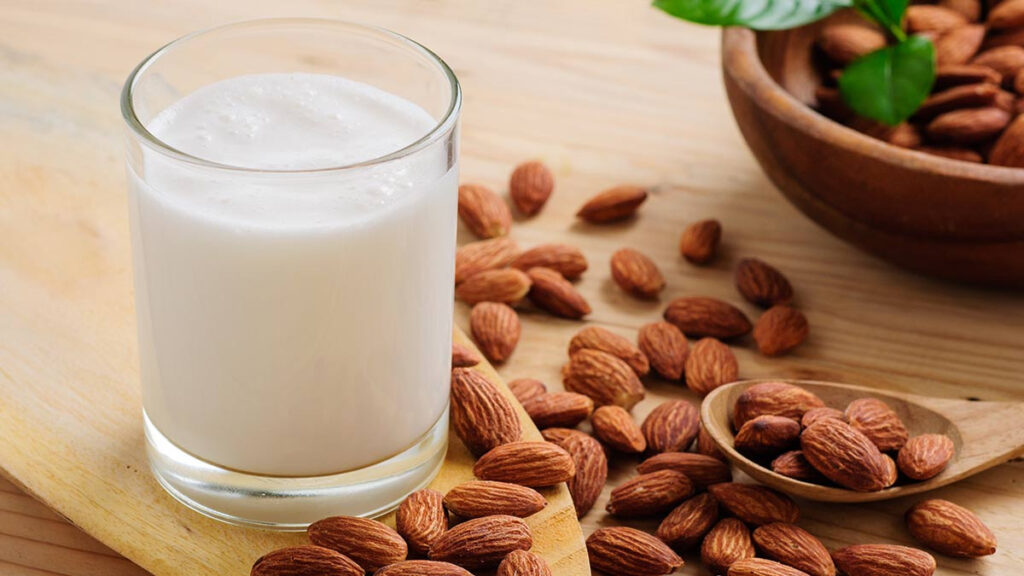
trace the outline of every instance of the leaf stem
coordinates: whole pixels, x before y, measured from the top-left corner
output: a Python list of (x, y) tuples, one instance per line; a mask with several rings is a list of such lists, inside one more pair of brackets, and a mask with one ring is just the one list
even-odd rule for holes
[(899, 22), (892, 22), (878, 4), (876, 0), (855, 0), (855, 5), (859, 12), (866, 17), (874, 21), (880, 25), (894, 38), (899, 42), (905, 42), (907, 39), (907, 35), (902, 29)]

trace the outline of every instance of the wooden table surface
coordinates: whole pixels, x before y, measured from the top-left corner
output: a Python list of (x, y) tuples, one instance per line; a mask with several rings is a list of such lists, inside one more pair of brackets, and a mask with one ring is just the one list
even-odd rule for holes
[[(517, 223), (514, 235), (523, 246), (558, 240), (581, 245), (592, 265), (579, 286), (596, 310), (588, 319), (634, 338), (636, 327), (657, 318), (669, 298), (686, 294), (716, 295), (737, 302), (730, 271), (740, 256), (759, 256), (787, 272), (813, 328), (811, 339), (791, 357), (763, 360), (746, 341), (736, 347), (743, 377), (783, 376), (828, 379), (941, 396), (1024, 400), (1024, 297), (949, 285), (904, 273), (846, 246), (801, 217), (767, 182), (745, 147), (731, 119), (718, 72), (717, 31), (679, 24), (639, 2), (493, 0), (476, 2), (372, 0), (348, 2), (250, 0), (218, 2), (67, 2), (2, 0), (0, 12), (0, 306), (18, 306), (6, 287), (35, 281), (56, 288), (35, 303), (79, 293), (93, 282), (114, 285), (127, 296), (116, 307), (97, 309), (96, 324), (106, 312), (129, 318), (132, 310), (118, 94), (124, 77), (139, 60), (166, 41), (189, 31), (234, 20), (274, 16), (318, 16), (369, 22), (409, 35), (438, 52), (458, 73), (465, 91), (462, 150), (462, 178), (502, 188), (514, 163), (540, 157), (557, 172), (557, 194), (539, 217)], [(0, 481), (0, 575), (122, 576), (145, 573), (4, 481)], [(984, 560), (966, 561), (939, 557), (939, 574), (1011, 575), (1024, 570), (1024, 463), (1014, 462), (934, 493), (973, 508), (1000, 537), (1000, 552)], [(910, 542), (899, 518), (914, 498), (862, 506), (827, 506), (803, 503), (804, 525), (831, 547), (859, 542)], [(566, 343), (581, 325), (525, 309), (522, 343), (509, 363), (499, 369), (504, 377), (536, 376), (558, 390)], [(604, 187), (628, 181), (653, 185), (656, 190), (637, 221), (602, 229), (574, 224), (572, 214), (584, 198)], [(669, 281), (660, 302), (639, 302), (622, 295), (608, 277), (608, 256), (625, 244), (642, 249), (658, 261)], [(677, 258), (676, 241), (685, 222), (715, 216), (726, 226), (722, 255), (710, 268), (696, 268)], [(62, 361), (42, 348), (26, 357), (0, 311), (0, 404), (6, 389)], [(641, 418), (664, 398), (695, 398), (676, 385), (651, 380), (648, 397), (634, 412)], [(105, 361), (135, 365), (135, 348), (111, 349), (100, 342), (95, 351)], [(602, 514), (604, 497), (583, 521), (585, 530), (613, 523)], [(635, 461), (616, 460), (610, 485), (630, 475)], [(38, 237), (36, 223), (60, 223), (58, 236)], [(82, 278), (83, 271), (93, 270), (102, 253), (102, 277)], [(465, 327), (466, 308), (458, 306), (458, 322)], [(681, 572), (700, 574), (694, 561)]]

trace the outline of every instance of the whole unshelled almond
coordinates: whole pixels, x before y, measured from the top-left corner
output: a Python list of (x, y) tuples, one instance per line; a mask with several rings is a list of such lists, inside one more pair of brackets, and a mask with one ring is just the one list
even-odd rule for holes
[(500, 392), (496, 386), (479, 373), (469, 368), (460, 368), (452, 370), (451, 387), (451, 417), (454, 431), (471, 452), (477, 455), (484, 453), (499, 445), (517, 441), (521, 435), (520, 423), (512, 403)]
[(473, 469), (474, 475), (481, 479), (513, 483), (531, 487), (543, 487), (565, 482), (575, 474), (575, 466), (571, 457), (565, 450), (549, 442), (514, 442), (498, 446), (480, 457)]
[(570, 357), (581, 349), (590, 349), (602, 351), (617, 357), (625, 362), (640, 376), (646, 375), (650, 368), (648, 359), (644, 353), (627, 339), (604, 328), (597, 326), (587, 326), (578, 332), (570, 341), (568, 350)]
[(931, 576), (936, 568), (936, 561), (930, 554), (914, 548), (896, 545), (878, 544), (863, 544), (850, 546), (833, 551), (832, 556), (837, 568), (847, 576)]
[(554, 427), (574, 427), (589, 417), (594, 409), (594, 403), (590, 398), (584, 395), (572, 392), (558, 392), (537, 395), (523, 403), (523, 407), (539, 429)]
[(322, 519), (310, 525), (306, 530), (311, 544), (334, 550), (349, 557), (365, 570), (373, 571), (383, 566), (405, 560), (408, 553), (407, 543), (395, 530), (377, 520), (347, 516), (335, 516)]
[(928, 547), (948, 556), (972, 558), (994, 554), (996, 550), (996, 538), (992, 531), (972, 512), (947, 500), (933, 499), (919, 502), (909, 509), (905, 516), (908, 529), (914, 538)]
[(452, 368), (459, 368), (477, 366), (482, 360), (478, 354), (470, 348), (464, 345), (457, 343), (452, 343)]
[(497, 565), (510, 553), (515, 550), (529, 550), (532, 545), (532, 535), (529, 528), (521, 518), (505, 515), (494, 515), (469, 520), (453, 527), (438, 539), (431, 548), (429, 554), (430, 559), (448, 562), (470, 569), (484, 568)]
[(771, 469), (775, 472), (787, 477), (802, 481), (823, 484), (828, 480), (809, 463), (801, 450), (793, 450), (784, 453), (775, 458), (771, 463)]
[(818, 407), (806, 411), (801, 418), (800, 422), (803, 428), (807, 428), (816, 421), (825, 418), (832, 418), (845, 421), (846, 417), (843, 411), (829, 407)]
[(738, 362), (730, 347), (716, 339), (708, 337), (698, 341), (690, 351), (685, 363), (686, 383), (687, 387), (703, 397), (719, 386), (735, 381), (738, 377)]
[(980, 0), (940, 0), (937, 5), (948, 8), (957, 12), (964, 16), (970, 22), (978, 22), (980, 18), (982, 10)]
[(640, 454), (646, 449), (646, 440), (640, 428), (635, 422), (632, 417), (624, 408), (614, 405), (606, 405), (595, 410), (591, 417), (591, 421), (594, 434), (597, 438), (611, 449), (626, 454)]
[(940, 142), (962, 145), (976, 144), (997, 136), (1009, 124), (1011, 117), (1009, 112), (995, 106), (972, 108), (956, 110), (939, 115), (926, 126), (926, 132), (930, 139)]
[(542, 510), (548, 503), (540, 493), (531, 488), (506, 482), (484, 481), (468, 481), (453, 487), (443, 498), (444, 504), (450, 512), (465, 519), (496, 515), (506, 515), (524, 518)]
[(546, 561), (538, 555), (528, 551), (522, 550), (515, 550), (504, 558), (498, 568), (496, 576), (552, 576), (552, 572)]
[(665, 452), (653, 456), (640, 463), (637, 468), (639, 473), (646, 474), (659, 470), (674, 470), (682, 473), (688, 477), (697, 489), (703, 489), (710, 485), (731, 481), (732, 477), (729, 465), (713, 457), (700, 454), (681, 452)]
[(519, 211), (528, 216), (533, 215), (540, 211), (551, 195), (554, 188), (554, 177), (551, 171), (544, 163), (537, 161), (529, 161), (517, 166), (510, 177), (509, 190), (510, 197)]
[[(977, 83), (975, 84), (957, 86), (935, 93), (928, 97), (915, 114), (915, 119), (928, 119), (940, 114), (960, 108), (992, 105), (1000, 92), (999, 87), (991, 83)], [(999, 74), (987, 67), (979, 67), (985, 70), (989, 70), (994, 74)]]
[(929, 32), (941, 33), (954, 28), (967, 24), (967, 18), (958, 12), (944, 7), (932, 5), (915, 5), (908, 7), (905, 13), (905, 25), (907, 32), (914, 34)]
[(836, 569), (827, 549), (819, 540), (802, 528), (790, 523), (771, 523), (757, 527), (753, 533), (753, 539), (758, 549), (770, 558), (814, 576), (835, 576)]
[(341, 553), (320, 546), (302, 545), (275, 550), (257, 559), (251, 570), (250, 576), (363, 576), (365, 572), (356, 562)]
[(714, 525), (704, 538), (701, 548), (701, 561), (716, 574), (725, 574), (733, 563), (748, 558), (753, 558), (755, 554), (755, 549), (751, 539), (750, 532), (742, 521), (734, 518), (724, 518)]
[(748, 420), (761, 415), (777, 415), (800, 420), (805, 412), (813, 408), (824, 407), (824, 402), (816, 395), (800, 387), (782, 382), (764, 382), (749, 387), (738, 397), (733, 409), (733, 425), (738, 429)]
[(939, 474), (953, 457), (955, 448), (951, 439), (944, 435), (938, 434), (925, 434), (911, 438), (900, 448), (896, 463), (902, 473), (913, 480), (927, 480)]
[(677, 380), (681, 379), (688, 354), (688, 343), (683, 333), (674, 325), (667, 322), (662, 321), (644, 325), (638, 332), (638, 346), (656, 372), (664, 378), (671, 380)]
[[(958, 86), (983, 84), (998, 85), (1002, 83), (1002, 75), (989, 67), (970, 64), (961, 64), (959, 65), (948, 65), (939, 67), (936, 71), (935, 87), (936, 93)], [(965, 0), (973, 3), (978, 0)]]
[(591, 398), (597, 406), (614, 404), (629, 410), (645, 396), (644, 387), (630, 366), (617, 357), (602, 351), (587, 349), (581, 349), (572, 355), (566, 368), (563, 384), (566, 390), (583, 394)]
[(421, 556), (425, 556), (433, 544), (448, 528), (448, 518), (443, 501), (443, 495), (439, 492), (429, 489), (421, 489), (409, 495), (398, 508), (395, 519), (397, 532), (404, 538), (412, 552)]
[(852, 401), (845, 410), (845, 419), (851, 426), (864, 434), (883, 452), (899, 450), (906, 442), (908, 438), (908, 431), (897, 413), (881, 400), (874, 398), (863, 398)]
[(664, 313), (665, 320), (677, 326), (683, 333), (693, 337), (702, 337), (706, 336), (722, 339), (738, 337), (750, 332), (752, 325), (744, 313), (734, 306), (723, 301), (707, 297), (681, 297), (670, 302)]
[(708, 490), (721, 505), (738, 518), (749, 524), (760, 525), (777, 522), (795, 523), (799, 518), (799, 507), (786, 495), (766, 487), (758, 485), (729, 482), (709, 486)]
[(539, 307), (557, 316), (572, 319), (579, 319), (591, 312), (590, 305), (569, 281), (556, 271), (548, 268), (540, 267), (535, 267), (528, 270), (528, 279), (533, 283), (528, 291), (530, 300)]
[(695, 449), (696, 453), (714, 458), (723, 462), (728, 462), (728, 460), (718, 447), (714, 440), (702, 424), (695, 444)]
[(631, 185), (621, 185), (606, 190), (589, 199), (579, 210), (576, 216), (590, 223), (601, 224), (623, 220), (632, 216), (647, 198), (648, 194), (645, 188)]
[(570, 281), (580, 277), (588, 267), (588, 263), (584, 255), (578, 248), (565, 244), (543, 244), (521, 253), (512, 260), (509, 265), (515, 268), (525, 271), (535, 267), (542, 267), (554, 270)]
[(753, 331), (754, 339), (761, 354), (771, 357), (787, 353), (804, 342), (809, 335), (809, 326), (805, 316), (798, 310), (785, 305), (777, 305), (764, 312), (758, 320)]
[(1013, 45), (990, 48), (980, 53), (972, 59), (970, 63), (989, 67), (1002, 74), (1005, 79), (1012, 80), (1019, 70), (1024, 69), (1024, 47)]
[(996, 141), (989, 155), (989, 163), (996, 165), (1020, 168), (1024, 166), (1024, 117), (1018, 116), (1006, 129)]
[(578, 517), (582, 517), (591, 509), (603, 490), (607, 479), (608, 469), (607, 457), (600, 443), (592, 437), (584, 433), (574, 430), (563, 439), (557, 443), (570, 454), (575, 468), (575, 475), (566, 482)]
[(1007, 0), (994, 5), (989, 12), (987, 21), (990, 27), (994, 29), (1010, 29), (1024, 26), (1024, 3), (1020, 0)]
[(557, 427), (540, 430), (545, 441), (553, 443), (561, 447), (566, 439), (572, 436), (587, 436), (584, 432), (574, 429)]
[(801, 434), (800, 440), (802, 452), (812, 466), (832, 481), (847, 488), (858, 491), (874, 491), (882, 489), (889, 485), (890, 472), (882, 454), (869, 438), (845, 422), (834, 419), (823, 419), (814, 423)]
[(985, 38), (986, 30), (985, 26), (980, 24), (972, 24), (953, 29), (941, 36), (933, 42), (936, 56), (936, 61), (939, 66), (966, 64), (980, 49)]
[(747, 558), (734, 562), (729, 569), (728, 576), (808, 576), (806, 573), (781, 563), (770, 560), (758, 558)]
[(796, 443), (801, 433), (801, 425), (792, 419), (781, 416), (769, 415), (762, 415), (745, 422), (736, 435), (734, 441), (735, 448), (742, 453), (757, 456), (776, 454), (785, 450)]
[(547, 389), (543, 382), (530, 378), (521, 378), (509, 382), (508, 386), (510, 390), (520, 403), (524, 403), (528, 400), (536, 396), (547, 393)]
[(698, 409), (690, 402), (683, 400), (670, 400), (662, 403), (649, 413), (642, 425), (642, 430), (647, 442), (647, 450), (653, 453), (668, 452), (677, 452), (686, 450), (697, 436), (700, 422)]
[(885, 46), (886, 42), (884, 34), (875, 28), (857, 24), (833, 24), (823, 27), (817, 41), (818, 46), (827, 56), (838, 64), (845, 65), (868, 53)]
[(515, 310), (506, 304), (494, 302), (480, 302), (473, 306), (470, 316), (470, 331), (479, 348), (490, 361), (496, 363), (502, 363), (509, 358), (517, 346), (521, 332), (521, 325)]
[(692, 494), (694, 489), (688, 477), (678, 471), (666, 469), (639, 475), (614, 488), (611, 492), (606, 509), (610, 514), (621, 517), (639, 517), (657, 515), (675, 506)]
[(518, 303), (530, 292), (531, 284), (531, 278), (521, 271), (514, 269), (500, 269), (496, 270), (487, 270), (474, 274), (458, 285), (455, 290), (455, 297), (471, 305), (481, 302), (498, 302), (513, 305)]
[(683, 560), (662, 541), (642, 531), (627, 527), (605, 527), (597, 530), (587, 538), (586, 543), (591, 567), (611, 576), (658, 576), (674, 572), (684, 564)]
[(455, 259), (455, 283), (458, 284), (478, 273), (483, 271), (502, 268), (508, 265), (516, 255), (517, 249), (516, 243), (509, 237), (500, 237), (466, 244), (457, 249)]
[(685, 550), (699, 542), (718, 520), (719, 512), (718, 504), (714, 497), (707, 493), (701, 493), (690, 498), (679, 505), (662, 521), (657, 529), (657, 537), (677, 550)]
[(736, 269), (735, 282), (737, 289), (744, 298), (754, 304), (766, 308), (776, 305), (789, 303), (793, 297), (793, 290), (787, 278), (776, 268), (756, 258), (745, 258), (740, 261)]
[(492, 238), (506, 235), (511, 228), (512, 220), (511, 213), (507, 205), (496, 193), (484, 186), (475, 184), (464, 184), (459, 186), (458, 197), (458, 212), (461, 219), (477, 236), (485, 238)]
[(693, 223), (686, 227), (681, 236), (679, 248), (681, 255), (693, 264), (706, 264), (714, 258), (721, 238), (722, 226), (717, 220), (709, 219)]
[(410, 560), (389, 565), (382, 568), (375, 572), (372, 576), (474, 576), (470, 572), (459, 566), (446, 562), (427, 560)]
[(630, 248), (624, 248), (613, 253), (610, 263), (612, 278), (623, 291), (639, 298), (648, 299), (655, 298), (664, 288), (666, 284), (664, 277), (655, 262), (643, 253)]

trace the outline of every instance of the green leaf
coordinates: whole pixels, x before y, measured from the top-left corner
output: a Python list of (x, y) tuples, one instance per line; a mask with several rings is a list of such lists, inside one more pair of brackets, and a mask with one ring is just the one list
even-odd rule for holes
[(853, 0), (654, 0), (653, 6), (675, 17), (699, 24), (723, 26), (742, 26), (760, 30), (773, 30), (793, 28), (818, 20), (839, 9), (851, 6)]
[(839, 88), (845, 103), (859, 115), (890, 125), (895, 125), (905, 120), (915, 112), (929, 94), (935, 77), (935, 59), (934, 48), (930, 40), (919, 36), (914, 36), (901, 43), (874, 51), (852, 62), (845, 70), (839, 80)]
[(882, 24), (900, 26), (908, 4), (908, 0), (875, 0), (876, 4), (880, 8), (880, 12), (884, 15), (887, 21)]

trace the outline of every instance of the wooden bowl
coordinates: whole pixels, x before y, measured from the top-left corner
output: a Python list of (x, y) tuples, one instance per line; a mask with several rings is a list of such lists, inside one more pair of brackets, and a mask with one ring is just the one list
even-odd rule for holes
[(747, 143), (768, 177), (797, 208), (838, 237), (900, 266), (937, 277), (992, 286), (1024, 288), (1024, 170), (951, 160), (889, 145), (833, 121), (813, 110), (814, 90), (821, 80), (811, 61), (818, 24), (787, 31), (757, 33), (734, 27), (722, 32), (722, 63), (726, 88), (734, 116)]

